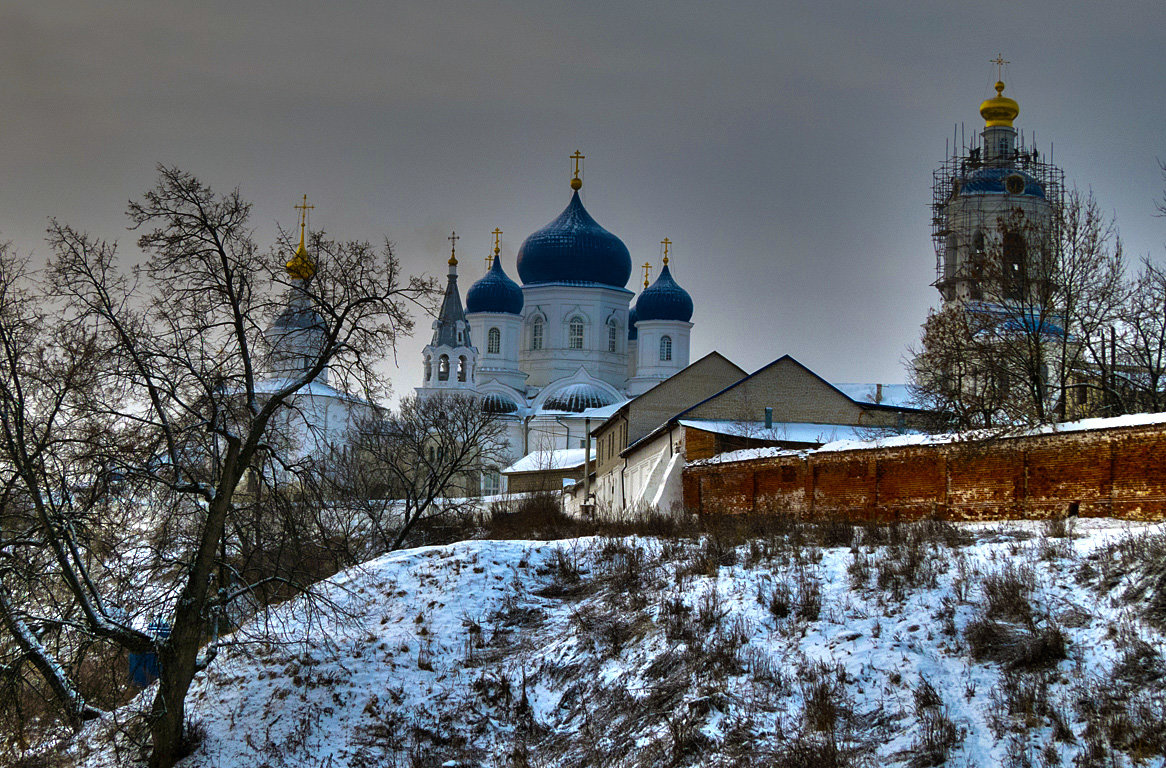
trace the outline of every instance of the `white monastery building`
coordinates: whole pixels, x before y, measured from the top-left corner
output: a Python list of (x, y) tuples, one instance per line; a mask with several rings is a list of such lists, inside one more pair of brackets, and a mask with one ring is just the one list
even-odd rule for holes
[[(459, 290), (456, 253), (451, 249), (447, 286), (439, 315), (433, 323), (433, 338), (423, 351), (423, 383), (416, 391), (422, 397), (445, 391), (480, 396), (482, 405), (507, 420), (513, 459), (535, 452), (583, 447), (588, 431), (624, 403), (688, 366), (693, 307), (691, 296), (673, 279), (668, 262), (670, 242), (665, 237), (663, 264), (655, 282), (646, 282), (637, 299), (628, 287), (633, 263), (627, 245), (593, 220), (580, 199), (579, 161), (584, 157), (576, 151), (571, 199), (560, 215), (523, 241), (514, 269), (522, 285), (510, 278), (500, 256), (500, 230), (495, 229), (494, 255), (486, 274), (469, 287), (463, 306)], [(499, 490), (497, 474), (487, 473), (483, 489), (487, 493)]]

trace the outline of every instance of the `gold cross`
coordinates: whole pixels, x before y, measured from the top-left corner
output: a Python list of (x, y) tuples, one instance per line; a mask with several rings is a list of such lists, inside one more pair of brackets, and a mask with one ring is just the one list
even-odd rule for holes
[(644, 289), (648, 288), (649, 284), (649, 277), (652, 267), (651, 262), (646, 262), (642, 265), (644, 272)]
[(456, 235), (456, 231), (451, 231), (451, 235), (447, 238), (451, 243), (451, 256), (448, 263), (452, 266), (456, 266), (458, 262), (455, 255), (456, 241), (460, 239), (460, 237)]
[(996, 64), (998, 68), (998, 81), (1002, 79), (1002, 67), (1010, 62), (1003, 59), (1002, 54), (998, 53), (997, 59), (990, 60), (990, 63)]
[(574, 178), (578, 179), (580, 171), (580, 161), (586, 158), (581, 154), (579, 150), (576, 150), (574, 154), (570, 156), (574, 161), (575, 165), (574, 170)]
[(500, 249), (500, 237), (502, 233), (501, 229), (496, 227), (491, 233), (494, 237), (494, 243), (493, 256), (489, 255), (486, 257), (487, 269), (491, 268), (494, 259), (499, 257)]
[(305, 193), (302, 203), (294, 206), (294, 207), (301, 212), (300, 218), (301, 234), (300, 244), (302, 248), (304, 244), (306, 219), (307, 211), (315, 208), (314, 205), (307, 205), (307, 197)]
[(663, 264), (667, 266), (669, 259), (668, 257), (669, 253), (669, 249), (671, 242), (669, 238), (665, 237), (661, 242), (664, 247)]

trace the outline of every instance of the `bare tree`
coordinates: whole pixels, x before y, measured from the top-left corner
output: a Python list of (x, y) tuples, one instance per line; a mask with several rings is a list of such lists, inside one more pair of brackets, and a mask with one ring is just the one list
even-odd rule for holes
[(1115, 346), (1120, 345), (1121, 357), (1126, 363), (1122, 382), (1135, 393), (1139, 405), (1146, 410), (1159, 411), (1166, 409), (1166, 330), (1166, 271), (1145, 257), (1139, 272), (1129, 287), (1128, 302), (1120, 328), (1120, 336), (1115, 336)]
[[(53, 220), (47, 236), (53, 253), (47, 283), (60, 333), (38, 347), (14, 337), (6, 372), (12, 393), (4, 460), (16, 469), (7, 498), (22, 497), (31, 508), (24, 536), (37, 542), (52, 564), (52, 576), (75, 607), (57, 625), (130, 651), (157, 653), (160, 680), (150, 713), (151, 767), (170, 767), (182, 755), (186, 694), (195, 673), (214, 659), (225, 612), (257, 588), (236, 565), (243, 514), (256, 503), (253, 494), (241, 494), (245, 477), (272, 478), (262, 468), (275, 466), (285, 479), (302, 465), (278, 428), (299, 391), (327, 369), (366, 393), (378, 389), (370, 366), (411, 330), (408, 305), (432, 298), (432, 282), (405, 278), (390, 248), (313, 236), (309, 272), (282, 269), (288, 244), (261, 254), (249, 228), (250, 205), (236, 191), (220, 197), (188, 173), (160, 166), (158, 183), (127, 212), (146, 258), (141, 268), (122, 270), (114, 247)], [(147, 633), (137, 614), (109, 593), (102, 575), (118, 570), (110, 560), (160, 527), (176, 538), (157, 543), (165, 553), (152, 577), (170, 627), (168, 637)], [(320, 333), (302, 369), (273, 388), (262, 386), (266, 352), (262, 330), (286, 300), (283, 288), (314, 315)], [(123, 477), (138, 507), (146, 506), (152, 519), (110, 533), (122, 537), (91, 547), (71, 489), (111, 476)], [(37, 354), (51, 356), (76, 375), (50, 387), (32, 378)], [(18, 618), (35, 606), (13, 604), (26, 596), (10, 592), (7, 616)], [(105, 513), (117, 495), (95, 493), (89, 508)], [(68, 704), (73, 721), (92, 713), (86, 703)], [(53, 428), (28, 429), (29, 414)], [(44, 674), (69, 679), (49, 662)], [(73, 695), (65, 686), (57, 695), (65, 701)]]
[(473, 395), (437, 394), (425, 397), (411, 396), (403, 399), (395, 412), (378, 413), (360, 425), (360, 434), (340, 471), (336, 473), (338, 490), (363, 504), (375, 542), (382, 551), (404, 547), (419, 524), (448, 515), (458, 515), (475, 508), (482, 472), (496, 471), (503, 462), (507, 447), (504, 423), (499, 415), (485, 409)]

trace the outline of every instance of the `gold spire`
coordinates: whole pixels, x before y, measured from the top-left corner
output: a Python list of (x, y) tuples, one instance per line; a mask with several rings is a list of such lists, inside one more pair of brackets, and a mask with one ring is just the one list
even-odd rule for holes
[(582, 181), (579, 176), (580, 172), (580, 161), (586, 158), (581, 154), (579, 150), (576, 150), (574, 154), (570, 156), (574, 161), (574, 175), (570, 182), (571, 189), (578, 191), (582, 185)]
[(1010, 63), (999, 54), (997, 58), (989, 61), (997, 65), (998, 73), (998, 79), (995, 85), (996, 97), (983, 101), (980, 107), (980, 113), (985, 121), (985, 127), (1013, 127), (1013, 120), (1019, 115), (1019, 107), (1017, 102), (1010, 98), (1002, 96), (1005, 85), (1002, 79), (1002, 70), (1004, 65)]
[(456, 267), (458, 263), (456, 256), (456, 241), (460, 239), (460, 237), (456, 235), (456, 231), (451, 231), (451, 235), (447, 238), (451, 243), (451, 255), (448, 261), (449, 266)]
[(285, 269), (292, 278), (306, 281), (316, 273), (316, 266), (306, 249), (305, 242), (306, 221), (307, 211), (314, 209), (314, 205), (307, 205), (307, 197), (305, 193), (301, 203), (294, 206), (300, 213), (300, 241), (292, 259), (285, 264)]
[(644, 287), (645, 289), (649, 287), (649, 278), (652, 267), (651, 262), (645, 262), (642, 266), (644, 273)]
[(492, 266), (493, 260), (499, 258), (500, 250), (500, 237), (503, 232), (501, 229), (496, 227), (491, 233), (494, 237), (494, 243), (493, 254), (486, 257), (488, 271)]
[(663, 261), (663, 265), (666, 266), (668, 265), (669, 257), (669, 251), (671, 243), (669, 238), (665, 237), (660, 243), (664, 246)]

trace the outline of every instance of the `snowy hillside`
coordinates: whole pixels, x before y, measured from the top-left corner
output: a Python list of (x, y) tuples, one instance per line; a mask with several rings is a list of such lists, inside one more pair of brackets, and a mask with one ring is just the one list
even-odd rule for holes
[[(183, 765), (188, 768), (414, 766), (775, 765), (779, 766), (1072, 765), (1163, 765), (1166, 742), (1162, 629), (1166, 620), (1166, 529), (1082, 519), (1074, 531), (1030, 523), (952, 526), (933, 523), (876, 528), (772, 522), (767, 528), (701, 538), (588, 538), (553, 542), (475, 541), (390, 554), (333, 578), (316, 602), (295, 601), (279, 607), (267, 626), (248, 628), (192, 690), (190, 707), (202, 745)], [(125, 765), (134, 757), (130, 711), (90, 725), (70, 756), (71, 765)], [(247, 642), (260, 631), (274, 634), (275, 642)]]

